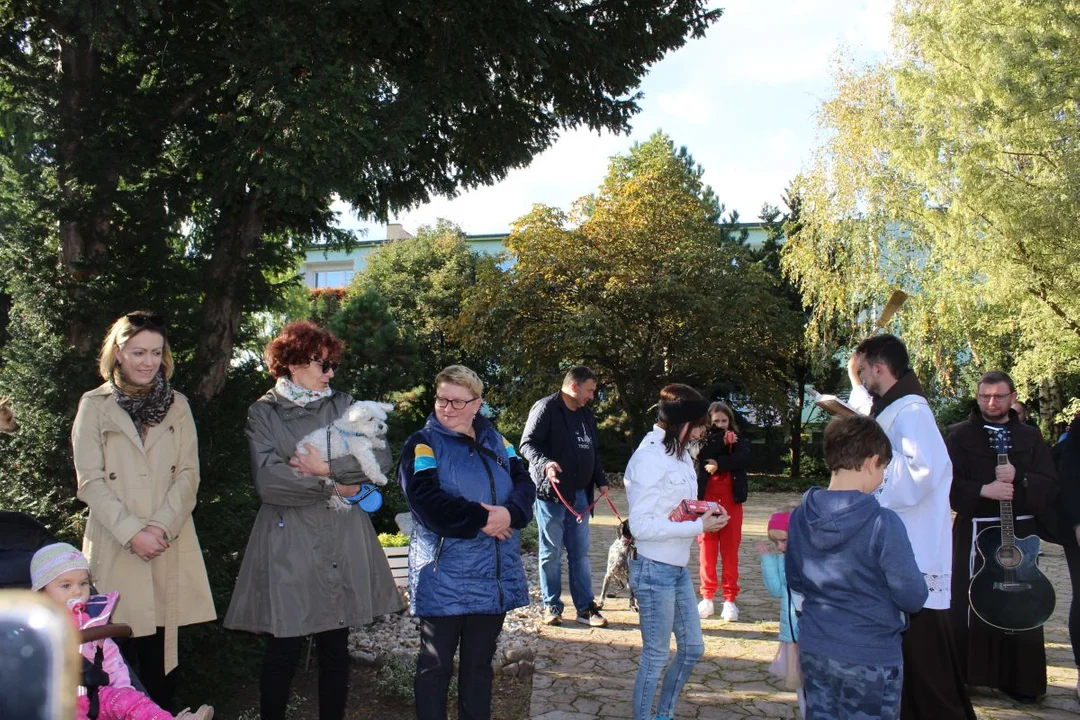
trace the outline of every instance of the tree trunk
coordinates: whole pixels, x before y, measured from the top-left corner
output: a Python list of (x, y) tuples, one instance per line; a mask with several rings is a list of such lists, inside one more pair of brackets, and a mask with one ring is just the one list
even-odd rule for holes
[(791, 470), (790, 477), (795, 480), (801, 476), (801, 439), (802, 421), (805, 399), (805, 374), (798, 379), (796, 386), (797, 398), (795, 411), (791, 417), (790, 427), (791, 439)]
[[(77, 22), (61, 29), (60, 52), (60, 93), (59, 114), (65, 131), (57, 139), (57, 181), (61, 199), (59, 223), (59, 261), (62, 267), (83, 283), (91, 277), (90, 264), (104, 255), (106, 247), (103, 238), (109, 227), (108, 219), (75, 217), (71, 209), (80, 205), (78, 188), (80, 181), (73, 171), (84, 143), (85, 117), (90, 114), (97, 75), (98, 58), (91, 42)], [(75, 314), (67, 329), (67, 341), (81, 353), (90, 352), (91, 326), (85, 315)], [(77, 305), (80, 293), (76, 286), (71, 294)]]
[(201, 378), (196, 389), (196, 397), (205, 402), (212, 400), (223, 390), (235, 339), (241, 322), (243, 309), (241, 293), (243, 284), (236, 282), (238, 273), (253, 271), (244, 267), (244, 262), (253, 252), (262, 233), (265, 222), (265, 210), (259, 206), (259, 191), (253, 188), (235, 211), (225, 214), (217, 224), (214, 251), (207, 270), (207, 292), (202, 304), (200, 330), (196, 348), (195, 362)]

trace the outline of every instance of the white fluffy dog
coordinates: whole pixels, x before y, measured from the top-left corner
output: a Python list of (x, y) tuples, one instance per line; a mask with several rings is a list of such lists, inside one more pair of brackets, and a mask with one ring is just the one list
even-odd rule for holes
[[(324, 458), (335, 459), (349, 455), (355, 457), (365, 475), (377, 485), (384, 485), (389, 481), (379, 466), (374, 450), (386, 448), (387, 413), (394, 409), (392, 404), (370, 401), (359, 401), (353, 403), (340, 418), (329, 425), (329, 435), (325, 426), (308, 434), (297, 443), (297, 454), (308, 454), (305, 445), (309, 444)], [(344, 512), (353, 506), (335, 494), (327, 501), (330, 507)], [(329, 437), (329, 449), (326, 444)]]

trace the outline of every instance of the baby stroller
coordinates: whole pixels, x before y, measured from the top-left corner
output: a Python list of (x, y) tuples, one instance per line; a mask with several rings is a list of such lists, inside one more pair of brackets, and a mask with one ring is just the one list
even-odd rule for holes
[[(30, 589), (32, 585), (30, 571), (31, 561), (36, 551), (46, 545), (56, 542), (55, 537), (35, 518), (20, 512), (0, 511), (0, 589)], [(99, 646), (93, 662), (83, 658), (82, 682), (90, 705), (88, 716), (92, 719), (98, 716), (98, 690), (109, 683), (108, 675), (102, 670), (102, 652)], [(82, 631), (81, 643), (93, 642), (105, 638), (122, 638), (131, 636), (131, 629), (128, 625), (110, 623), (91, 627)], [(87, 605), (87, 613), (94, 618), (108, 607), (92, 589), (93, 594)], [(143, 687), (132, 673), (131, 683), (141, 691)]]

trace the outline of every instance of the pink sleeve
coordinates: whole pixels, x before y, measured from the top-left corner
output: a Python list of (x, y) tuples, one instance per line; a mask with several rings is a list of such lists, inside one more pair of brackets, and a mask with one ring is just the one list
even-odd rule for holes
[(118, 647), (112, 639), (104, 639), (104, 646), (103, 670), (109, 675), (110, 680), (109, 685), (114, 688), (132, 687), (129, 671)]

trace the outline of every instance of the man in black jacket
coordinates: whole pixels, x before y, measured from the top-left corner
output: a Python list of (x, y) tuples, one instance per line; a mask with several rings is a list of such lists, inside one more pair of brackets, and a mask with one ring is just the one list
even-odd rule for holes
[(595, 495), (595, 488), (607, 488), (607, 482), (599, 460), (596, 418), (586, 406), (595, 395), (597, 376), (588, 368), (576, 365), (564, 376), (561, 391), (536, 402), (531, 410), (519, 446), (521, 453), (529, 463), (531, 476), (537, 487), (535, 515), (539, 530), (539, 569), (545, 624), (558, 625), (562, 620), (561, 559), (565, 548), (568, 563), (570, 589), (579, 623), (597, 627), (606, 626), (607, 622), (597, 609), (592, 588), (589, 557), (589, 508)]

